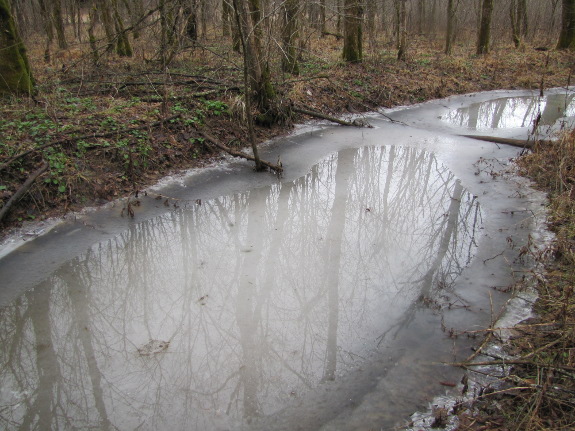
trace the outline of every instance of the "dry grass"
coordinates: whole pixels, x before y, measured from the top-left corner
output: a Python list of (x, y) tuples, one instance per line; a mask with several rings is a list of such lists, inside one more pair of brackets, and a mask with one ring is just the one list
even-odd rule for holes
[(476, 402), (473, 415), (462, 415), (459, 430), (511, 430), (515, 431), (532, 430), (575, 430), (575, 299), (573, 293), (575, 282), (575, 130), (564, 133), (556, 143), (539, 144), (532, 152), (518, 160), (522, 174), (532, 178), (538, 187), (547, 192), (549, 196), (550, 227), (557, 236), (547, 252), (537, 257), (546, 264), (544, 272), (536, 277), (536, 287), (539, 298), (535, 307), (537, 316), (522, 327), (506, 347), (515, 358), (513, 367), (506, 380), (508, 385), (504, 391), (495, 396), (487, 396)]

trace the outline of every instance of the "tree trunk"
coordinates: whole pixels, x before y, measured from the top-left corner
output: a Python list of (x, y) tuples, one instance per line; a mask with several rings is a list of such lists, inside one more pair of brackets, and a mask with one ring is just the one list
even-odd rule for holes
[(46, 5), (45, 0), (39, 0), (39, 5), (43, 23), (44, 30), (47, 38), (46, 43), (44, 54), (44, 61), (48, 64), (51, 60), (51, 55), (50, 50), (54, 35), (52, 26), (52, 22), (50, 18), (50, 14)]
[(407, 57), (407, 21), (406, 0), (399, 0), (398, 26), (398, 51), (397, 58), (401, 61), (405, 61)]
[(222, 0), (222, 34), (224, 37), (228, 37), (231, 35), (232, 21), (232, 9), (229, 0)]
[(113, 0), (113, 8), (114, 18), (116, 33), (116, 52), (119, 56), (124, 57), (132, 57), (133, 53), (128, 34), (125, 30), (122, 18), (118, 10), (117, 0)]
[(480, 55), (489, 53), (490, 48), (491, 26), (492, 16), (494, 5), (494, 0), (483, 0), (481, 12), (480, 24), (479, 29), (477, 45), (477, 54)]
[(320, 14), (319, 18), (320, 22), (320, 30), (323, 35), (327, 30), (326, 23), (326, 0), (320, 0)]
[(452, 55), (452, 46), (454, 39), (455, 22), (456, 14), (456, 0), (448, 0), (447, 11), (447, 25), (446, 29), (445, 52), (446, 55)]
[(344, 36), (343, 59), (349, 62), (361, 62), (363, 54), (362, 43), (362, 28), (363, 10), (361, 0), (345, 0), (344, 5)]
[(510, 15), (511, 21), (512, 37), (514, 44), (516, 48), (520, 48), (523, 44), (524, 39), (527, 35), (528, 24), (527, 11), (527, 5), (526, 0), (511, 0), (510, 7)]
[(98, 11), (103, 24), (108, 44), (108, 48), (111, 52), (114, 44), (114, 27), (109, 5), (107, 0), (97, 0), (95, 8), (96, 7)]
[(298, 18), (299, 0), (285, 0), (282, 5), (283, 25), (282, 33), (283, 31), (282, 43), (283, 41), (282, 70), (285, 72), (297, 75), (299, 74), (299, 67), (297, 57), (298, 23)]
[(58, 42), (58, 47), (61, 49), (67, 49), (67, 45), (64, 28), (64, 24), (62, 15), (61, 2), (60, 0), (52, 0), (53, 10), (52, 8), (54, 26), (56, 30), (56, 34)]
[(575, 0), (563, 0), (562, 5), (562, 20), (560, 37), (557, 45), (557, 49), (568, 49), (575, 50)]
[(367, 33), (370, 45), (370, 47), (374, 47), (376, 42), (376, 20), (375, 20), (377, 12), (377, 6), (376, 2), (372, 1), (367, 1), (365, 5), (366, 11), (366, 25)]
[(95, 35), (94, 30), (96, 23), (97, 18), (96, 17), (97, 11), (94, 9), (90, 9), (89, 16), (89, 25), (87, 30), (89, 39), (89, 44), (91, 52), (93, 66), (97, 66), (99, 62), (99, 58), (100, 58), (97, 45), (97, 40)]
[(418, 34), (421, 35), (424, 33), (426, 13), (425, 15), (426, 10), (425, 1), (426, 0), (418, 0), (417, 8), (418, 10)]
[[(186, 18), (186, 33), (188, 38), (193, 41), (197, 41), (198, 37), (197, 12), (197, 4), (196, 0), (191, 0), (184, 4), (183, 12)], [(224, 0), (224, 5), (226, 4), (225, 1), (227, 0)], [(225, 29), (225, 23), (224, 26)]]
[(262, 112), (268, 111), (272, 104), (275, 94), (271, 81), (269, 71), (263, 60), (263, 54), (261, 42), (261, 28), (259, 27), (261, 15), (259, 0), (249, 0), (250, 4), (249, 6), (246, 0), (234, 0), (234, 7), (244, 54), (244, 63), (248, 66), (249, 86), (257, 101), (258, 107)]
[(19, 36), (16, 27), (11, 11), (9, 0), (0, 0), (0, 95), (13, 94), (30, 94), (34, 93), (34, 84), (24, 45)]

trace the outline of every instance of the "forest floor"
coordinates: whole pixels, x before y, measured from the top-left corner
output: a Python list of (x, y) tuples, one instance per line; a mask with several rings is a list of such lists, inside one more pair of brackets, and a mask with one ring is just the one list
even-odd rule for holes
[[(24, 224), (82, 209), (135, 193), (167, 175), (190, 168), (204, 166), (222, 155), (205, 141), (205, 131), (234, 150), (247, 146), (244, 103), (241, 96), (242, 78), (241, 58), (215, 40), (177, 57), (166, 71), (137, 52), (134, 58), (108, 58), (97, 67), (89, 66), (83, 54), (72, 49), (54, 56), (52, 65), (43, 63), (41, 49), (29, 51), (39, 91), (35, 98), (16, 98), (0, 101), (0, 211), (35, 173), (38, 177), (0, 220), (0, 239)], [(457, 94), (498, 89), (533, 89), (565, 86), (572, 82), (575, 53), (537, 50), (533, 46), (518, 51), (510, 46), (500, 46), (487, 56), (475, 56), (471, 46), (458, 46), (452, 56), (441, 53), (441, 44), (422, 40), (413, 42), (408, 62), (397, 62), (393, 46), (382, 46), (372, 50), (361, 64), (346, 64), (340, 61), (341, 42), (332, 36), (310, 41), (309, 53), (301, 62), (300, 76), (277, 75), (273, 77), (280, 103), (335, 115), (356, 114), (377, 108), (407, 105)], [(569, 421), (573, 425), (573, 411), (565, 413), (565, 406), (573, 406), (573, 379), (575, 363), (573, 325), (573, 264), (575, 245), (573, 220), (567, 221), (568, 229), (561, 228), (566, 216), (561, 215), (552, 223), (557, 229), (566, 231), (566, 237), (554, 244), (554, 259), (548, 273), (541, 277), (541, 299), (537, 311), (548, 329), (523, 336), (514, 348), (524, 359), (525, 374), (514, 374), (525, 388), (480, 399), (474, 414), (461, 415), (461, 430), (520, 429), (561, 429)], [(289, 132), (292, 125), (309, 119), (292, 111), (284, 124), (256, 127), (257, 140), (261, 142)], [(573, 158), (565, 159), (562, 183), (552, 180), (546, 182), (562, 184), (560, 209), (573, 212), (572, 184)], [(524, 166), (526, 174), (535, 175), (532, 166), (556, 166), (558, 162), (542, 160), (552, 152), (546, 149)], [(520, 418), (531, 421), (532, 428), (512, 426)], [(571, 136), (571, 155), (575, 154), (575, 136)], [(543, 347), (548, 346), (557, 350), (552, 353)]]

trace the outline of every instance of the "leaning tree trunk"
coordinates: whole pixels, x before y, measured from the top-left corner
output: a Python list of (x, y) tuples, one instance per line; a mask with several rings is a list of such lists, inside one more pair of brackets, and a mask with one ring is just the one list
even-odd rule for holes
[(363, 10), (361, 0), (345, 0), (344, 5), (344, 37), (343, 60), (350, 62), (361, 62), (363, 57), (362, 40), (362, 26)]
[(494, 0), (483, 0), (481, 14), (477, 45), (477, 54), (480, 55), (489, 53), (490, 48), (491, 26), (492, 16), (494, 5)]
[(557, 49), (568, 49), (575, 50), (575, 0), (563, 0), (562, 5), (562, 21), (560, 37), (557, 45)]
[(0, 0), (0, 95), (15, 94), (32, 94), (34, 91), (34, 84), (24, 45), (17, 33), (16, 25), (12, 16), (9, 0)]

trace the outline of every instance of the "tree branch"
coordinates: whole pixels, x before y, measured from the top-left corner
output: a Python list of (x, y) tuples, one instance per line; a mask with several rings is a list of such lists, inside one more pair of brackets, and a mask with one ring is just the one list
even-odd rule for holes
[(297, 107), (293, 106), (293, 111), (306, 115), (312, 116), (313, 117), (330, 121), (344, 126), (357, 127), (372, 127), (367, 123), (362, 120), (354, 120), (351, 122), (347, 121), (315, 111), (307, 109)]
[(44, 162), (42, 166), (27, 178), (27, 179), (24, 183), (14, 194), (8, 201), (0, 210), (0, 222), (13, 204), (19, 200), (22, 196), (31, 186), (38, 177), (48, 170), (49, 166), (48, 162)]
[[(244, 158), (251, 161), (256, 161), (254, 157), (248, 154), (234, 150), (221, 143), (219, 140), (206, 132), (205, 131), (197, 130), (200, 135), (212, 144), (218, 148), (224, 151), (233, 156), (238, 157)], [(260, 160), (260, 163), (270, 169), (278, 173), (284, 172), (281, 164), (275, 165), (263, 160)]]

